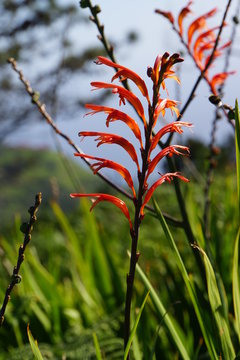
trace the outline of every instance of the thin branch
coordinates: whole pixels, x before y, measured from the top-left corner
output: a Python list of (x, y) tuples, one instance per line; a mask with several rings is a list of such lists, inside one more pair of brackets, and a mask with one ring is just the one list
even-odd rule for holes
[[(43, 117), (55, 132), (58, 135), (64, 139), (74, 150), (76, 152), (80, 154), (85, 154), (65, 133), (61, 132), (47, 111), (46, 112), (45, 104), (41, 103), (39, 99), (39, 93), (33, 90), (28, 80), (25, 79), (22, 71), (18, 69), (17, 63), (14, 58), (10, 58), (8, 61), (11, 65), (13, 69), (19, 76), (20, 81), (23, 83), (27, 92), (31, 98), (33, 104), (36, 106)], [(132, 195), (131, 195), (121, 187), (114, 183), (107, 177), (97, 171), (97, 175), (104, 181), (114, 189), (122, 194), (129, 199), (133, 199)], [(178, 227), (183, 227), (183, 223), (177, 219), (165, 213), (164, 214), (165, 219), (171, 224)], [(87, 159), (83, 158), (83, 160), (91, 169), (91, 163)], [(145, 207), (152, 212), (154, 212), (154, 208), (147, 206)]]
[[(216, 137), (217, 125), (220, 118), (221, 119), (219, 105), (215, 112), (215, 117), (213, 121), (210, 141), (209, 146), (209, 163), (206, 178), (206, 182), (204, 190), (204, 197), (205, 199), (203, 215), (203, 224), (206, 240), (210, 240), (211, 236), (210, 231), (209, 216), (210, 218), (210, 204), (211, 202), (209, 194), (211, 185), (213, 181), (213, 176), (214, 170), (216, 165), (215, 158), (218, 152), (218, 149), (216, 149)], [(233, 45), (236, 35), (236, 30), (238, 23), (234, 19), (238, 19), (240, 10), (240, 0), (238, 3), (235, 14), (233, 21), (232, 31), (230, 39), (231, 43), (227, 50), (225, 58), (225, 62), (223, 72), (227, 72), (229, 66)], [(223, 95), (225, 81), (219, 88), (220, 99)]]
[(15, 267), (14, 265), (11, 281), (7, 288), (4, 299), (3, 304), (0, 311), (0, 327), (1, 327), (4, 321), (4, 316), (8, 302), (10, 301), (10, 296), (13, 289), (15, 285), (20, 283), (21, 281), (21, 277), (19, 273), (21, 265), (24, 260), (25, 255), (24, 254), (26, 247), (30, 241), (31, 239), (31, 234), (33, 230), (33, 226), (37, 219), (36, 214), (40, 205), (42, 200), (42, 196), (41, 193), (38, 193), (35, 198), (35, 202), (34, 206), (31, 206), (28, 211), (30, 215), (30, 219), (28, 223), (23, 223), (20, 228), (20, 229), (24, 234), (24, 240), (23, 244), (20, 245), (19, 249), (17, 263)]

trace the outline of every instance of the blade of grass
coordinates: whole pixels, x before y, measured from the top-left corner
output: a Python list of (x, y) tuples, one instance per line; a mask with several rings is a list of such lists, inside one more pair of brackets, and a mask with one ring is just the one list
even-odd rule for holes
[(240, 315), (240, 299), (239, 278), (239, 272), (238, 268), (239, 256), (239, 244), (240, 232), (240, 228), (239, 228), (235, 242), (234, 251), (233, 261), (232, 278), (232, 283), (233, 303), (235, 319), (235, 326), (237, 330), (238, 340), (240, 344), (240, 321), (239, 323)]
[(227, 322), (224, 316), (223, 306), (221, 300), (215, 274), (213, 268), (209, 259), (207, 255), (204, 250), (199, 247), (195, 245), (194, 247), (200, 251), (203, 256), (206, 273), (208, 292), (208, 296), (213, 315), (215, 319), (218, 330), (218, 334), (220, 339), (223, 359), (234, 359), (236, 355), (233, 346), (231, 339), (230, 333)]
[(140, 320), (141, 315), (147, 300), (150, 292), (149, 290), (145, 297), (142, 304), (137, 316), (137, 317), (132, 330), (130, 334), (129, 339), (124, 352), (124, 360), (126, 360), (128, 356), (128, 355), (131, 345), (132, 342), (137, 329), (138, 324)]
[(96, 353), (96, 359), (98, 360), (102, 360), (101, 350), (100, 347), (96, 333), (95, 332), (91, 335), (93, 336), (93, 340)]
[(238, 200), (238, 209), (239, 213), (238, 214), (240, 219), (240, 120), (238, 102), (236, 98), (235, 107), (235, 134), (236, 152), (236, 160), (237, 178), (237, 182)]
[(182, 356), (183, 360), (190, 360), (191, 358), (186, 349), (176, 328), (167, 312), (167, 311), (162, 302), (160, 298), (152, 286), (146, 275), (144, 273), (140, 266), (137, 263), (136, 270), (147, 289), (150, 291), (150, 296), (158, 313), (163, 320), (170, 333), (172, 338), (175, 343), (177, 348)]
[(27, 332), (29, 341), (33, 354), (34, 354), (34, 358), (37, 360), (44, 360), (40, 351), (38, 347), (37, 341), (34, 339), (29, 328), (29, 324), (27, 327)]
[(204, 313), (205, 309), (201, 309), (201, 307), (197, 297), (193, 286), (191, 282), (186, 269), (184, 263), (178, 250), (174, 240), (167, 224), (155, 200), (153, 200), (154, 207), (158, 218), (161, 224), (164, 231), (165, 235), (173, 249), (177, 264), (186, 286), (194, 308), (201, 330), (207, 347), (211, 358), (216, 360), (219, 359), (214, 343), (211, 333), (207, 331), (205, 324), (204, 317)]

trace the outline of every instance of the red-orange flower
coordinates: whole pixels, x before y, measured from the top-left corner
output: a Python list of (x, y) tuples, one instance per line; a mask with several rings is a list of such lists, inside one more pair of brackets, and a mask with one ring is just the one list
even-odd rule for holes
[(111, 67), (115, 68), (120, 69), (112, 78), (112, 81), (117, 78), (119, 77), (121, 81), (128, 79), (132, 80), (137, 86), (143, 95), (143, 96), (147, 98), (149, 104), (150, 102), (148, 92), (146, 85), (143, 79), (136, 73), (130, 69), (118, 64), (113, 62), (107, 58), (106, 57), (98, 56), (96, 63), (99, 64), (104, 64)]
[(178, 107), (177, 109), (177, 101), (168, 99), (163, 99), (159, 98), (157, 105), (154, 112), (154, 120), (153, 127), (154, 127), (160, 114), (161, 113), (163, 117), (165, 116), (165, 112), (167, 108), (168, 108), (175, 113), (178, 118), (180, 114)]
[(179, 32), (182, 36), (183, 32), (183, 28), (182, 23), (185, 18), (188, 14), (192, 12), (190, 8), (191, 5), (193, 1), (190, 0), (187, 5), (187, 6), (183, 8), (180, 12), (178, 18)]
[(166, 156), (172, 156), (175, 154), (184, 156), (189, 155), (189, 151), (190, 152), (188, 147), (180, 145), (171, 145), (161, 150), (149, 163), (146, 177), (146, 181), (149, 176), (154, 170), (157, 165), (160, 161), (162, 159)]
[(130, 173), (125, 167), (120, 164), (113, 161), (102, 158), (97, 157), (84, 154), (75, 153), (74, 155), (80, 157), (90, 159), (98, 161), (90, 165), (92, 169), (94, 174), (96, 174), (99, 170), (103, 168), (107, 168), (112, 169), (118, 172), (124, 179), (128, 185), (131, 189), (133, 193), (134, 198), (136, 198), (136, 193), (134, 187), (133, 181)]
[(192, 40), (193, 36), (197, 30), (198, 31), (199, 31), (203, 29), (206, 29), (207, 27), (206, 19), (213, 16), (216, 13), (217, 9), (215, 8), (210, 11), (202, 15), (192, 22), (188, 29), (188, 46), (190, 47)]
[(235, 74), (235, 72), (233, 71), (231, 72), (225, 72), (217, 74), (214, 76), (213, 77), (210, 82), (212, 89), (213, 93), (216, 94), (217, 92), (217, 91), (216, 87), (222, 85), (228, 76), (231, 75)]
[(113, 122), (119, 120), (125, 123), (131, 129), (135, 136), (138, 140), (140, 142), (141, 148), (143, 148), (141, 132), (137, 122), (128, 115), (125, 113), (110, 107), (103, 106), (92, 104), (86, 104), (85, 107), (89, 109), (92, 109), (93, 111), (86, 114), (87, 115), (92, 115), (99, 112), (103, 112), (109, 114), (106, 120), (106, 126), (108, 127), (110, 122)]
[(118, 85), (110, 84), (102, 82), (92, 82), (91, 85), (97, 89), (105, 88), (109, 88), (112, 89), (112, 93), (115, 93), (119, 95), (120, 101), (119, 103), (121, 106), (122, 102), (125, 106), (125, 99), (131, 103), (133, 107), (134, 107), (138, 114), (142, 119), (144, 123), (145, 127), (147, 126), (143, 107), (140, 100), (130, 91)]
[(144, 214), (144, 209), (146, 205), (150, 200), (154, 192), (158, 186), (167, 181), (167, 182), (171, 182), (175, 176), (185, 182), (189, 182), (189, 180), (177, 172), (174, 173), (167, 173), (161, 176), (161, 178), (159, 179), (150, 187), (145, 196), (144, 199), (143, 203), (141, 207), (140, 213), (143, 218)]
[(189, 123), (180, 121), (176, 122), (174, 122), (166, 125), (157, 132), (153, 138), (150, 148), (149, 153), (150, 155), (153, 150), (154, 150), (160, 140), (166, 133), (173, 132), (183, 133), (182, 127), (192, 127), (193, 125)]
[[(69, 195), (73, 198), (80, 197), (88, 197), (92, 198), (93, 203), (90, 209), (90, 211), (100, 202), (105, 201), (110, 202), (117, 206), (122, 212), (128, 220), (129, 222), (130, 230), (132, 230), (132, 224), (127, 206), (126, 205), (122, 200), (112, 195), (99, 193), (83, 194), (77, 193), (73, 193)], [(96, 200), (94, 199), (95, 197), (96, 199)]]
[(169, 20), (173, 25), (174, 23), (174, 18), (171, 12), (163, 11), (159, 9), (156, 9), (155, 12), (163, 16)]
[(154, 66), (153, 68), (148, 68), (148, 73), (152, 80), (155, 86), (161, 85), (165, 90), (165, 84), (164, 80), (168, 78), (171, 78), (175, 80), (179, 83), (181, 83), (179, 79), (175, 74), (174, 70), (172, 70), (173, 65), (179, 62), (181, 62), (185, 60), (179, 56), (178, 52), (170, 56), (170, 54), (166, 52), (162, 56), (158, 55), (155, 61)]
[(101, 146), (103, 144), (113, 144), (120, 145), (130, 156), (137, 166), (138, 171), (140, 171), (137, 154), (134, 147), (129, 141), (122, 137), (115, 134), (112, 134), (100, 132), (87, 131), (83, 131), (78, 134), (81, 137), (86, 137), (91, 136), (98, 137), (94, 140), (98, 142), (97, 147)]

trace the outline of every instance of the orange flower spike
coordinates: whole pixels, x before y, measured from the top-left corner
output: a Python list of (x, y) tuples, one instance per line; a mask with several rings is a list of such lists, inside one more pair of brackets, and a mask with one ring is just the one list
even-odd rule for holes
[(92, 82), (91, 85), (97, 89), (92, 89), (94, 90), (103, 88), (107, 88), (112, 89), (112, 92), (118, 94), (120, 99), (120, 106), (122, 102), (125, 106), (125, 99), (130, 102), (137, 112), (138, 114), (142, 119), (144, 123), (145, 127), (147, 127), (146, 119), (145, 118), (143, 106), (137, 96), (136, 96), (130, 91), (118, 85), (101, 82)]
[(140, 129), (136, 121), (130, 117), (130, 116), (125, 113), (120, 111), (113, 108), (92, 104), (86, 104), (85, 107), (94, 110), (84, 115), (93, 115), (99, 112), (103, 112), (107, 114), (109, 114), (106, 120), (106, 126), (109, 127), (109, 123), (112, 122), (119, 120), (125, 123), (131, 130), (139, 141), (142, 149), (143, 147), (141, 133)]
[(173, 177), (176, 177), (185, 182), (189, 182), (189, 180), (177, 172), (173, 173), (167, 173), (165, 174), (150, 187), (146, 194), (140, 211), (141, 217), (145, 216), (144, 215), (144, 209), (146, 205), (150, 200), (156, 188), (165, 182), (171, 182), (173, 179)]
[(214, 16), (217, 10), (215, 7), (214, 9), (199, 17), (191, 23), (191, 24), (188, 29), (188, 45), (190, 48), (193, 36), (198, 29), (199, 31), (206, 27), (206, 20), (207, 18)]
[(79, 157), (84, 158), (95, 160), (98, 162), (92, 164), (91, 167), (93, 171), (94, 175), (95, 174), (101, 169), (105, 167), (106, 168), (112, 169), (116, 171), (123, 177), (127, 184), (131, 189), (133, 193), (134, 198), (136, 198), (136, 195), (132, 178), (130, 172), (123, 166), (113, 161), (102, 158), (97, 157), (84, 154), (75, 153), (74, 155)]
[(78, 134), (81, 137), (94, 136), (98, 137), (94, 140), (98, 142), (97, 147), (101, 146), (103, 144), (113, 144), (120, 145), (130, 156), (137, 166), (138, 172), (140, 172), (140, 166), (139, 168), (138, 158), (134, 147), (129, 141), (122, 137), (115, 134), (111, 134), (107, 133), (90, 131), (83, 131)]
[(112, 77), (112, 81), (118, 77), (122, 77), (121, 81), (126, 80), (124, 79), (129, 79), (133, 81), (139, 89), (143, 95), (143, 96), (147, 98), (149, 104), (150, 102), (148, 92), (146, 85), (143, 79), (136, 73), (130, 69), (127, 68), (121, 65), (117, 64), (113, 62), (107, 58), (100, 56), (98, 56), (98, 60), (95, 62), (98, 64), (103, 64), (114, 68), (121, 69)]
[(187, 122), (185, 122), (178, 121), (166, 125), (157, 132), (152, 141), (149, 152), (150, 153), (154, 150), (161, 138), (166, 134), (170, 132), (176, 132), (180, 134), (183, 133), (182, 127), (192, 127), (193, 125)]
[(86, 194), (73, 193), (69, 195), (71, 196), (69, 197), (75, 198), (88, 197), (92, 198), (96, 198), (96, 200), (92, 199), (93, 203), (90, 209), (91, 212), (92, 210), (99, 202), (104, 201), (110, 202), (119, 208), (128, 220), (129, 221), (130, 231), (132, 231), (132, 224), (127, 206), (126, 205), (122, 200), (114, 196), (107, 194), (98, 193)]
[(178, 18), (179, 32), (182, 37), (183, 33), (183, 28), (182, 23), (186, 16), (190, 13), (192, 13), (192, 10), (191, 12), (190, 7), (193, 1), (191, 0), (190, 0), (187, 5), (187, 6), (183, 8), (179, 14)]
[(173, 145), (169, 146), (160, 151), (149, 163), (147, 172), (146, 181), (149, 176), (154, 170), (157, 165), (160, 161), (162, 159), (166, 156), (172, 156), (175, 154), (177, 155), (188, 156), (190, 152), (188, 147), (186, 146), (176, 145)]
[(173, 25), (174, 23), (174, 18), (171, 12), (163, 11), (159, 9), (157, 9), (156, 8), (155, 13), (157, 13), (168, 19)]

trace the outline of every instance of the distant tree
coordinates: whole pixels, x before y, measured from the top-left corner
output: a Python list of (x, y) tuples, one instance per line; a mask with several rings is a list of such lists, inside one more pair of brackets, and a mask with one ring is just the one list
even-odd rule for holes
[(8, 57), (14, 57), (24, 69), (28, 70), (32, 84), (41, 94), (41, 98), (50, 108), (55, 117), (61, 113), (62, 118), (67, 115), (68, 121), (81, 104), (80, 95), (65, 91), (70, 82), (77, 81), (80, 71), (88, 71), (84, 66), (87, 60), (94, 58), (103, 51), (101, 45), (97, 47), (84, 49), (79, 38), (78, 44), (73, 38), (73, 31), (77, 32), (80, 26), (87, 24), (77, 1), (65, 0), (67, 1), (49, 0), (34, 1), (28, 0), (2, 0), (0, 4), (0, 127), (0, 141), (17, 128), (41, 117), (31, 105), (28, 98), (7, 63)]

